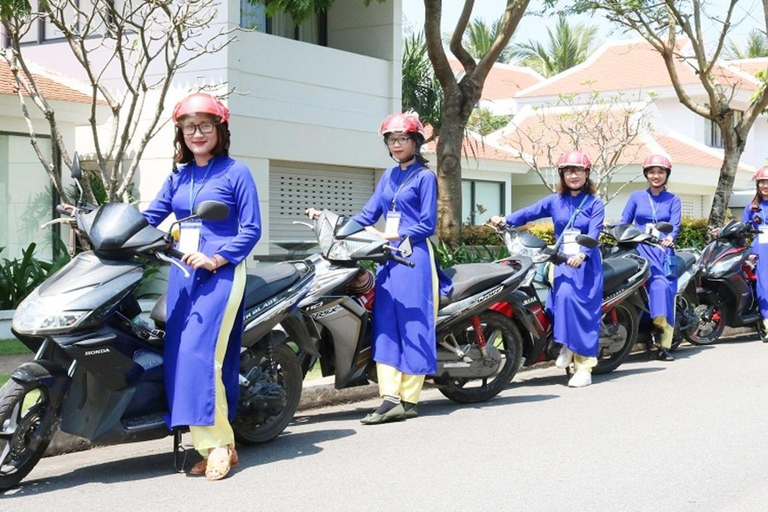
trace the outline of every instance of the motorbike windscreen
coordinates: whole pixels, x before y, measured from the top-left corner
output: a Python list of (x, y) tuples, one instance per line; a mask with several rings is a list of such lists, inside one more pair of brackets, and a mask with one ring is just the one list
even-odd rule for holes
[(108, 203), (99, 207), (96, 211), (88, 234), (96, 254), (103, 257), (112, 258), (129, 258), (131, 254), (123, 254), (123, 250), (131, 238), (149, 225), (143, 215), (134, 207), (125, 203)]
[(318, 244), (323, 254), (327, 255), (334, 242), (334, 234), (339, 217), (339, 216), (332, 212), (324, 209), (319, 218), (315, 222), (315, 230), (318, 240)]
[(620, 242), (625, 241), (629, 241), (633, 240), (638, 237), (645, 234), (639, 227), (633, 224), (622, 224), (614, 227), (612, 231), (613, 236)]

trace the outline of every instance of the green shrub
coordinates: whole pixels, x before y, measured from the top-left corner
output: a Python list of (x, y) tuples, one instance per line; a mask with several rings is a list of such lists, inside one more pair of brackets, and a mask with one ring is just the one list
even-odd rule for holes
[[(436, 253), (439, 263), (442, 268), (447, 268), (456, 264), (473, 263), (489, 262), (504, 258), (509, 255), (504, 245), (470, 245), (465, 243), (457, 245), (450, 245), (442, 241), (435, 247)], [(497, 241), (501, 241), (497, 235)]]
[[(31, 243), (22, 253), (22, 258), (13, 260), (3, 259), (0, 263), (0, 309), (14, 309), (26, 296), (46, 279), (69, 261), (69, 256), (65, 251), (53, 262), (42, 261), (34, 257), (36, 243)], [(0, 248), (1, 252), (5, 248)]]
[(675, 243), (676, 247), (683, 248), (687, 248), (694, 247), (700, 249), (704, 247), (707, 243), (707, 236), (708, 232), (706, 219), (702, 219), (687, 217), (682, 217), (681, 226)]

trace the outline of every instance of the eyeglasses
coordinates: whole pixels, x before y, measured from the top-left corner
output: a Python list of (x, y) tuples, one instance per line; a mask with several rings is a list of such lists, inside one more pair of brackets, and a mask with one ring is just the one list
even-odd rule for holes
[(565, 169), (562, 171), (563, 175), (572, 175), (579, 176), (584, 175), (586, 174), (586, 170), (582, 168), (579, 168), (575, 169)]
[(408, 143), (411, 139), (412, 138), (405, 136), (401, 136), (403, 137), (388, 137), (385, 139), (388, 146), (393, 146), (398, 144), (402, 146), (403, 146)]
[(195, 124), (191, 123), (182, 125), (182, 131), (185, 136), (194, 135), (198, 128), (201, 134), (211, 134), (214, 130), (215, 126), (213, 123), (205, 122), (206, 123)]

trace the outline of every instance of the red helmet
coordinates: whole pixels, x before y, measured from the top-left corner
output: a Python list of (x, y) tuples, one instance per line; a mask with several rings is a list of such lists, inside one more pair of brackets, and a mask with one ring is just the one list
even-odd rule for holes
[(647, 157), (644, 161), (642, 167), (644, 171), (652, 167), (660, 167), (666, 170), (668, 174), (671, 173), (672, 164), (669, 158), (664, 155), (659, 154), (655, 154)]
[(767, 180), (768, 180), (768, 166), (764, 166), (766, 167), (763, 167), (757, 171), (753, 178), (754, 181)]
[(217, 98), (210, 94), (202, 92), (198, 92), (189, 95), (183, 99), (175, 106), (172, 117), (174, 123), (178, 125), (183, 117), (194, 114), (209, 114), (218, 118), (218, 124), (229, 122), (230, 113), (226, 106)]
[(583, 152), (576, 150), (570, 150), (559, 157), (557, 164), (558, 170), (562, 170), (565, 167), (569, 167), (569, 166), (582, 168), (589, 172), (592, 164), (590, 160)]
[(382, 122), (379, 129), (379, 135), (384, 136), (390, 133), (414, 133), (420, 135), (424, 139), (426, 139), (423, 125), (420, 120), (418, 113), (412, 111), (402, 113), (397, 113), (387, 116)]

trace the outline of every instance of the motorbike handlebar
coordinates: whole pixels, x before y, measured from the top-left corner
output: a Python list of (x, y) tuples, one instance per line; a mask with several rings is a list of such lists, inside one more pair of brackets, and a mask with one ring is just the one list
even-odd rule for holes
[(407, 266), (411, 268), (415, 267), (415, 263), (412, 261), (396, 255), (392, 254), (391, 259), (396, 262)]
[(168, 254), (172, 257), (176, 258), (180, 260), (186, 255), (182, 252), (177, 249), (171, 249)]

